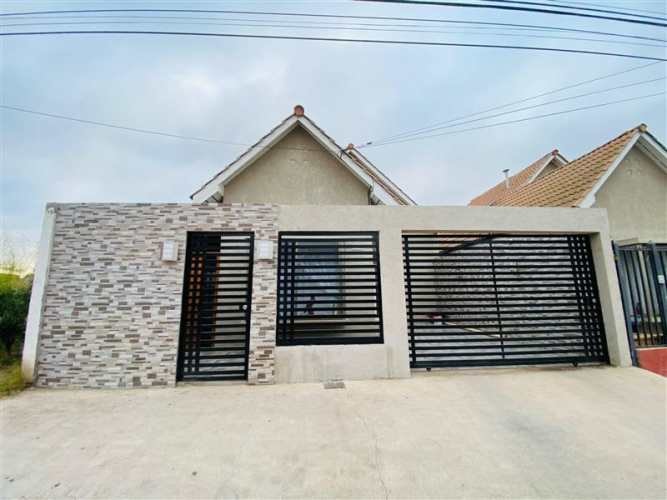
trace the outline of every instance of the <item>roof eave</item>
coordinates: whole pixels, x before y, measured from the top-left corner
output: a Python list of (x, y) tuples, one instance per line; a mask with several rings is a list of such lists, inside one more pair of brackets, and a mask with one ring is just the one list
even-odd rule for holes
[(189, 197), (196, 203), (201, 203), (206, 201), (218, 193), (222, 194), (224, 189), (224, 185), (248, 166), (258, 160), (262, 156), (275, 144), (283, 138), (297, 126), (299, 117), (291, 115), (256, 143), (239, 156), (238, 158), (228, 165), (194, 193)]
[[(274, 145), (282, 139), (298, 125), (302, 126), (320, 145), (346, 167), (365, 185), (370, 189), (372, 194), (382, 203), (388, 205), (395, 205), (399, 204), (392, 194), (376, 182), (338, 144), (305, 115), (291, 115), (254, 145), (247, 150), (194, 193), (190, 196), (194, 203), (203, 203), (224, 193), (224, 185), (260, 158)], [(378, 176), (386, 177), (372, 165), (372, 171), (377, 172)]]
[(355, 148), (351, 150), (354, 160), (359, 162), (376, 175), (383, 182), (390, 188), (394, 197), (407, 206), (415, 206), (418, 204), (400, 188), (379, 169), (365, 156)]
[(594, 204), (596, 200), (596, 195), (607, 180), (613, 173), (634, 146), (642, 134), (640, 132), (636, 132), (632, 138), (628, 142), (611, 164), (597, 180), (593, 186), (588, 192), (575, 206), (579, 208), (591, 208)]

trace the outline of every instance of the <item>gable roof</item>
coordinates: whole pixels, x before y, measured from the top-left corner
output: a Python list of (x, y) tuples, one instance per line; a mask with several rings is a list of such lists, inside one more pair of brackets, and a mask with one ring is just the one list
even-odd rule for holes
[(496, 185), (470, 201), (469, 205), (495, 205), (501, 200), (525, 185), (534, 181), (547, 166), (553, 162), (558, 166), (566, 164), (567, 160), (560, 154), (558, 150), (554, 150), (537, 160), (517, 173), (502, 181)]
[(294, 107), (294, 113), (287, 117), (258, 141), (230, 163), (191, 195), (191, 199), (197, 203), (222, 200), (224, 193), (224, 186), (240, 173), (260, 158), (289, 133), (297, 127), (301, 127), (326, 151), (336, 158), (342, 166), (347, 168), (363, 183), (369, 188), (371, 198), (375, 203), (390, 205), (416, 205), (416, 203), (366, 158), (351, 145), (343, 149), (305, 114), (302, 106), (298, 105)]
[(493, 205), (514, 206), (548, 206), (571, 207), (591, 207), (595, 201), (595, 194), (627, 155), (633, 147), (637, 146), (654, 160), (667, 173), (667, 151), (663, 145), (648, 132), (646, 125), (642, 124), (624, 132), (617, 137), (559, 168), (535, 180), (509, 192), (495, 201)]

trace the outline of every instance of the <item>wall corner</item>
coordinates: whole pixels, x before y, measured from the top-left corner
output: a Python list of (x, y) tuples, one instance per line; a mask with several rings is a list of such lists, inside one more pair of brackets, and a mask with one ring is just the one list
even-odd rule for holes
[(56, 218), (56, 207), (52, 205), (47, 205), (44, 215), (37, 257), (34, 270), (34, 274), (25, 333), (25, 337), (22, 358), (21, 369), (24, 381), (32, 383), (35, 377), (37, 366), (37, 360), (44, 302), (53, 242), (53, 236)]
[(623, 367), (632, 366), (625, 321), (618, 279), (612, 247), (608, 232), (604, 231), (591, 236), (591, 248), (593, 256), (605, 332), (609, 356), (609, 361), (612, 366)]

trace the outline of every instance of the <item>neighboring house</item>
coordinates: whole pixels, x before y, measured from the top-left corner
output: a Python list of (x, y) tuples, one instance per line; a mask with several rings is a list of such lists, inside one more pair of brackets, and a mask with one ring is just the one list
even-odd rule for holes
[[(667, 288), (665, 284), (667, 272), (667, 149), (641, 124), (571, 162), (567, 162), (555, 151), (549, 154), (470, 201), (470, 205), (605, 208), (608, 214), (611, 238), (616, 244), (616, 257), (628, 331), (632, 331), (634, 343), (638, 348), (651, 348), (667, 345)], [(667, 376), (667, 351), (659, 353), (655, 350), (642, 350), (638, 352), (640, 365)]]
[(667, 148), (647, 131), (646, 125), (642, 124), (621, 134), (621, 135), (568, 163), (556, 150), (470, 201), (470, 205), (602, 208), (607, 209), (612, 240), (623, 244), (653, 241), (657, 243), (667, 243)]
[(503, 181), (470, 201), (469, 205), (486, 205), (491, 206), (496, 205), (510, 194), (518, 190), (524, 186), (532, 183), (539, 178), (566, 164), (567, 160), (561, 155), (558, 150), (554, 150), (540, 158), (514, 175), (509, 175), (510, 169), (503, 170), (505, 177)]
[[(246, 380), (251, 384), (326, 380), (409, 377), (410, 370), (462, 366), (601, 363), (624, 366), (630, 362), (625, 325), (619, 320), (621, 305), (615, 294), (616, 281), (605, 213), (600, 210), (420, 207), (351, 145), (343, 149), (296, 106), (292, 114), (195, 192), (189, 204), (113, 203), (47, 204), (24, 343), (23, 371), (27, 379), (46, 387), (172, 386), (179, 380)], [(530, 177), (550, 176), (566, 162), (556, 154), (540, 163)]]
[(415, 205), (414, 201), (350, 144), (344, 150), (305, 114), (302, 106), (296, 105), (293, 113), (195, 192), (190, 198), (196, 203), (209, 202), (232, 203), (271, 203), (297, 205)]

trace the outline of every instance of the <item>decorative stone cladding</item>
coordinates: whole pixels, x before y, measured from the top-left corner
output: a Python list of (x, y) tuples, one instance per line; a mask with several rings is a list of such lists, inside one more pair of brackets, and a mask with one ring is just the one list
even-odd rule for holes
[[(49, 204), (57, 211), (39, 342), (36, 385), (55, 387), (119, 387), (170, 386), (175, 384), (187, 231), (253, 231), (257, 239), (277, 241), (278, 206), (272, 205), (110, 204)], [(252, 309), (250, 332), (249, 383), (273, 383), (276, 305), (276, 258), (254, 262)], [(178, 261), (170, 262), (160, 261), (161, 242), (168, 239), (178, 241)]]

